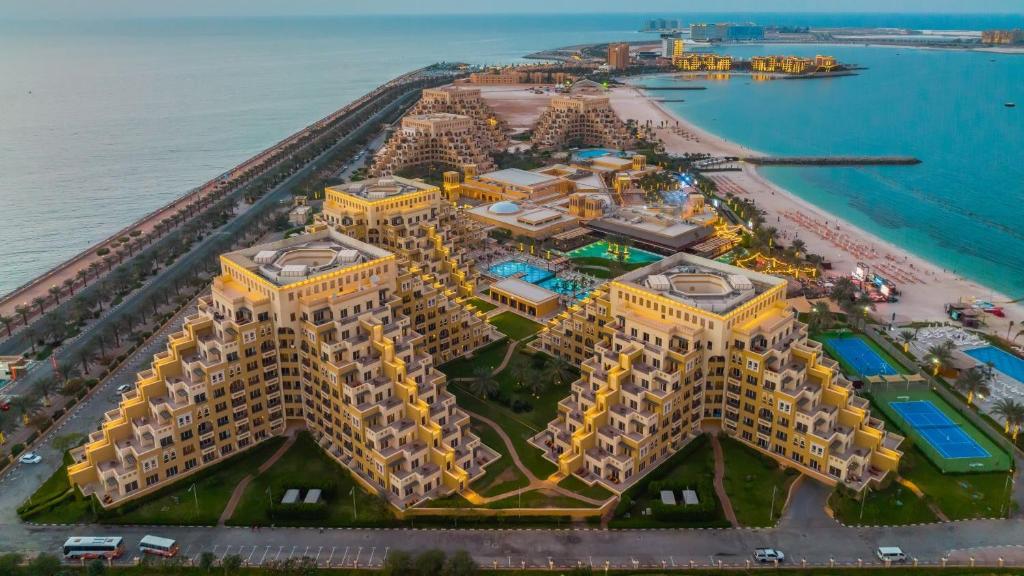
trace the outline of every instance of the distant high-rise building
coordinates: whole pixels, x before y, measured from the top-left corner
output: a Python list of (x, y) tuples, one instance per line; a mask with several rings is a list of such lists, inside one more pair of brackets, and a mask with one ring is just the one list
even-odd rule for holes
[(629, 67), (630, 55), (629, 45), (625, 43), (616, 43), (608, 45), (607, 60), (608, 66), (610, 70), (623, 70)]
[(738, 41), (755, 41), (764, 39), (764, 27), (750, 23), (740, 24), (721, 23), (717, 24), (690, 24), (691, 40), (705, 42)]
[(661, 56), (665, 58), (672, 58), (675, 52), (675, 47), (676, 41), (681, 39), (681, 34), (677, 32), (665, 33), (661, 34)]

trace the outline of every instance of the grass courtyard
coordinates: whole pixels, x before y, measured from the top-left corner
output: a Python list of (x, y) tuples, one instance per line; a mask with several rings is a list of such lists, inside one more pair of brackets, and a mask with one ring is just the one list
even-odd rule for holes
[(474, 297), (469, 299), (468, 303), (472, 304), (476, 309), (485, 313), (497, 308), (497, 305), (482, 299)]
[(724, 486), (738, 520), (742, 526), (758, 527), (774, 525), (783, 512), (790, 485), (798, 477), (798, 473), (791, 469), (783, 470), (775, 460), (752, 449), (731, 438), (724, 437), (720, 438), (725, 466)]
[(495, 315), (488, 320), (493, 325), (501, 332), (513, 340), (522, 340), (530, 338), (540, 330), (543, 326), (538, 323), (523, 317), (511, 311), (506, 311)]
[[(234, 513), (228, 521), (230, 525), (250, 526), (254, 525), (301, 526), (314, 525), (336, 527), (374, 525), (392, 522), (394, 518), (381, 498), (368, 495), (346, 469), (330, 458), (308, 433), (301, 433), (292, 447), (272, 466), (263, 473), (255, 476), (246, 489)], [(283, 510), (280, 501), (286, 489), (298, 487), (329, 487), (331, 494), (325, 493), (323, 510), (314, 513), (312, 518), (294, 516)]]

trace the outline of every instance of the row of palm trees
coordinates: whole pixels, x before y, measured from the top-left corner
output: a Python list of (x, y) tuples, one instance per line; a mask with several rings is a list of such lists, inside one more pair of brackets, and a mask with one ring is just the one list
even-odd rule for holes
[[(575, 371), (571, 364), (562, 358), (556, 357), (545, 358), (541, 356), (534, 357), (544, 359), (543, 363), (537, 360), (529, 361), (518, 355), (514, 355), (505, 368), (520, 388), (535, 396), (539, 396), (545, 393), (551, 385), (562, 385), (575, 376)], [(497, 394), (500, 388), (496, 375), (490, 367), (484, 366), (477, 366), (473, 371), (472, 376), (468, 384), (471, 393), (482, 398), (490, 398)]]

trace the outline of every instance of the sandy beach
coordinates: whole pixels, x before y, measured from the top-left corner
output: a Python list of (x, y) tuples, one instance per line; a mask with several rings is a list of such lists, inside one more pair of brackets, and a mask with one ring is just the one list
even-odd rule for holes
[[(811, 204), (760, 175), (753, 164), (740, 163), (741, 171), (709, 174), (722, 193), (731, 192), (739, 197), (751, 198), (764, 212), (767, 223), (779, 230), (783, 244), (799, 238), (805, 242), (809, 251), (822, 255), (832, 264), (834, 274), (849, 274), (860, 261), (894, 281), (904, 293), (899, 303), (878, 305), (875, 315), (880, 319), (888, 321), (895, 315), (896, 321), (947, 320), (944, 310), (945, 303), (978, 299), (998, 303), (1010, 300), (1007, 296), (937, 266), (846, 221)], [(700, 152), (720, 156), (753, 156), (761, 153), (727, 140), (698, 127), (667, 109), (635, 88), (618, 88), (611, 92), (611, 105), (622, 118), (653, 123), (656, 135), (664, 142), (667, 151), (676, 154)], [(1009, 319), (1019, 324), (1024, 317), (1024, 307), (1018, 304), (1002, 304), (1007, 317), (1001, 319), (987, 313), (984, 318), (990, 328), (1005, 335)]]
[[(952, 302), (969, 302), (977, 299), (997, 303), (1008, 302), (1010, 298), (980, 284), (959, 276), (853, 225), (776, 185), (758, 173), (754, 165), (740, 162), (741, 170), (708, 174), (717, 184), (721, 192), (752, 199), (765, 213), (766, 222), (779, 230), (782, 242), (787, 244), (796, 238), (803, 240), (809, 251), (823, 256), (832, 266), (831, 274), (849, 274), (861, 261), (896, 283), (903, 293), (899, 303), (878, 304), (874, 314), (881, 320), (890, 321), (894, 315), (897, 323), (916, 321), (945, 321), (944, 304)], [(727, 140), (700, 128), (668, 110), (636, 88), (620, 87), (609, 91), (611, 105), (623, 120), (633, 119), (642, 124), (650, 122), (668, 152), (675, 154), (706, 153), (716, 156), (756, 156), (760, 152)], [(534, 123), (553, 93), (536, 94), (525, 86), (483, 87), (482, 93), (497, 113), (508, 121), (514, 131), (526, 130)], [(988, 327), (996, 333), (1005, 335), (1011, 319), (1019, 326), (1024, 318), (1024, 308), (1019, 304), (1002, 304), (1007, 318), (983, 315)]]

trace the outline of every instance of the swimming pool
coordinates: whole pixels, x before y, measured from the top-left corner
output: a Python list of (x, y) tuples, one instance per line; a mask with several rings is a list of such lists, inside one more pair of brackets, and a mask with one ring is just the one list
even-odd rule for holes
[(826, 338), (826, 344), (858, 373), (863, 376), (882, 375), (893, 375), (899, 372), (883, 358), (863, 340), (858, 336), (842, 337), (837, 337)]
[(578, 283), (574, 285), (571, 281), (556, 277), (552, 277), (536, 283), (536, 285), (556, 293), (566, 296), (574, 297), (578, 299), (584, 299), (590, 292), (590, 290), (582, 287)]
[(509, 260), (492, 265), (489, 269), (489, 273), (502, 278), (506, 278), (521, 274), (520, 278), (525, 281), (536, 284), (540, 282), (554, 277), (554, 273), (526, 262), (515, 260)]
[(619, 152), (604, 148), (594, 148), (592, 149), (587, 149), (578, 151), (573, 154), (576, 159), (587, 160), (612, 155), (619, 155)]
[[(609, 245), (607, 241), (602, 240), (576, 249), (568, 253), (569, 258), (592, 257), (596, 257), (609, 260), (613, 260), (617, 257), (609, 251)], [(660, 261), (664, 257), (658, 254), (634, 247), (628, 248), (628, 256), (625, 261), (628, 263), (641, 263), (646, 264)]]
[(1020, 382), (1024, 383), (1024, 360), (1003, 350), (993, 346), (982, 347), (963, 351), (968, 355), (984, 364), (991, 363), (995, 369)]

